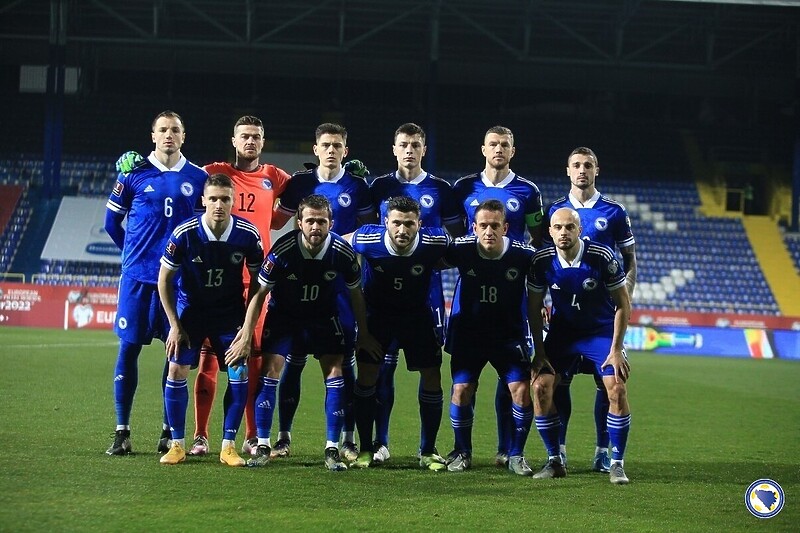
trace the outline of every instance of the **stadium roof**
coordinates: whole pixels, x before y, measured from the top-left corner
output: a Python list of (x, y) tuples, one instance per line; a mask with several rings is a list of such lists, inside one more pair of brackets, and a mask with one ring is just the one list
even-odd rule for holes
[(780, 98), (790, 98), (800, 73), (800, 1), (553, 0), (502, 1), (468, 0), (294, 0), (290, 1), (148, 0), (14, 0), (0, 7), (0, 62), (7, 64), (46, 64), (49, 42), (66, 44), (67, 65), (118, 69), (237, 73), (259, 71), (281, 76), (324, 77), (386, 81), (396, 79), (489, 85), (505, 84), (551, 88), (572, 87), (581, 84), (612, 89), (637, 83), (647, 92), (727, 95), (762, 90), (774, 92)]

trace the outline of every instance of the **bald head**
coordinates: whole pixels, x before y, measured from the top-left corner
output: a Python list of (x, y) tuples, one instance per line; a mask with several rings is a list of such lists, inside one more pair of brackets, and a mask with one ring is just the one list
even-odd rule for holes
[(564, 207), (555, 211), (551, 217), (549, 230), (552, 239), (556, 246), (561, 250), (570, 250), (574, 247), (578, 240), (582, 230), (580, 219), (577, 211), (571, 208)]

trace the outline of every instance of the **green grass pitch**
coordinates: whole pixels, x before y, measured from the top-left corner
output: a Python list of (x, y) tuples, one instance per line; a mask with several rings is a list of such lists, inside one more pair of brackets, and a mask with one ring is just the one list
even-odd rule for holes
[[(310, 360), (304, 374), (304, 391), (294, 429), (293, 456), (258, 470), (221, 466), (215, 453), (174, 467), (160, 466), (155, 448), (161, 421), (160, 380), (164, 346), (157, 342), (140, 356), (140, 382), (132, 417), (134, 456), (110, 458), (103, 453), (112, 440), (114, 417), (111, 382), (116, 354), (116, 337), (110, 332), (72, 332), (1, 327), (0, 332), (0, 531), (226, 531), (260, 529), (279, 531), (521, 531), (799, 531), (800, 516), (800, 362), (661, 356), (645, 353), (631, 353), (633, 371), (630, 387), (633, 422), (625, 466), (631, 485), (611, 486), (606, 475), (589, 471), (595, 443), (592, 416), (594, 386), (589, 376), (578, 377), (573, 384), (573, 412), (568, 450), (570, 467), (567, 479), (540, 481), (517, 477), (493, 466), (496, 434), (493, 405), (495, 377), (491, 368), (484, 373), (476, 407), (474, 469), (461, 475), (418, 470), (414, 457), (418, 442), (417, 375), (398, 368), (396, 401), (392, 425), (391, 462), (381, 468), (332, 474), (321, 465), (324, 434), (322, 407), (323, 388), (317, 363)], [(783, 486), (786, 503), (781, 513), (772, 519), (758, 520), (745, 509), (744, 494), (751, 481), (769, 477)], [(528, 441), (527, 456), (534, 467), (542, 462), (544, 450), (535, 428)], [(446, 405), (439, 437), (439, 450), (446, 454), (453, 442)], [(212, 449), (219, 452), (222, 387), (212, 419)], [(445, 365), (445, 389), (450, 377)], [(189, 427), (194, 426), (190, 405)]]

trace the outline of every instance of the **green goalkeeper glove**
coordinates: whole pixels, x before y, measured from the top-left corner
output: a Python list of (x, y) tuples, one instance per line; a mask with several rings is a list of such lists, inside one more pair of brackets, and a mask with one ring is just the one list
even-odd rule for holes
[(134, 151), (128, 151), (121, 156), (116, 162), (116, 170), (124, 175), (128, 175), (132, 171), (146, 164), (147, 160), (138, 153)]
[(365, 178), (369, 174), (369, 170), (363, 162), (357, 159), (353, 159), (345, 163), (344, 168), (347, 171), (352, 175), (361, 178)]

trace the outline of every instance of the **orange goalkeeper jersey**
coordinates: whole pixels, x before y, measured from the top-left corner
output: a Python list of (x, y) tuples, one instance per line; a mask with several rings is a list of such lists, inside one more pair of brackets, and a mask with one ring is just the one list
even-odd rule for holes
[[(273, 210), (276, 200), (285, 189), (290, 178), (289, 174), (279, 168), (269, 164), (261, 164), (254, 171), (246, 172), (235, 168), (232, 164), (215, 162), (208, 164), (204, 168), (209, 175), (220, 173), (229, 176), (235, 185), (233, 214), (240, 216), (254, 224), (259, 229), (265, 253), (271, 248), (270, 236), (270, 228)], [(245, 283), (249, 283), (249, 273), (245, 270)]]

